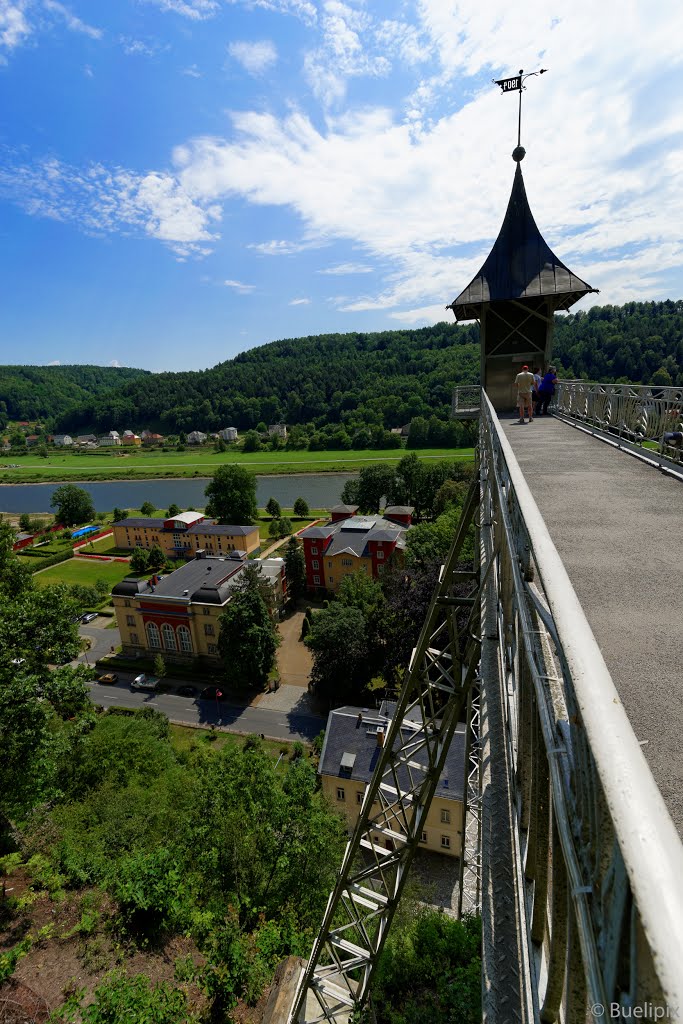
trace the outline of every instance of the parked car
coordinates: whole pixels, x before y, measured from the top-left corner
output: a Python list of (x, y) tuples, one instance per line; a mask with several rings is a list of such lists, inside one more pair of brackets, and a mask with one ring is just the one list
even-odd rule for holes
[(115, 673), (106, 673), (100, 676), (99, 676), (97, 681), (101, 684), (115, 684), (118, 680), (118, 675)]
[(182, 696), (189, 697), (193, 697), (197, 695), (197, 688), (191, 685), (183, 685), (177, 688), (177, 694)]
[(154, 692), (159, 682), (159, 678), (152, 676), (148, 676), (144, 673), (141, 673), (133, 679), (130, 685), (132, 689), (137, 690)]
[(204, 688), (200, 696), (204, 699), (213, 700), (217, 700), (221, 699), (224, 695), (222, 691), (218, 687), (214, 686), (209, 686)]
[(95, 612), (85, 613), (81, 618), (81, 623), (86, 624), (97, 618), (97, 613)]

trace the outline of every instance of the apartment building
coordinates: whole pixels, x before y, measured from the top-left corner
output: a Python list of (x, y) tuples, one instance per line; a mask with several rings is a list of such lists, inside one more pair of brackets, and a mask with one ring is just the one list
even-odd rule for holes
[(150, 548), (155, 545), (159, 546), (168, 558), (180, 559), (193, 557), (197, 550), (204, 550), (208, 555), (225, 556), (234, 551), (242, 552), (245, 557), (260, 553), (259, 529), (255, 526), (223, 525), (215, 524), (212, 519), (207, 520), (202, 512), (185, 512), (166, 519), (147, 517), (130, 517), (113, 524), (116, 547), (132, 550), (136, 547)]
[[(329, 717), (319, 764), (322, 788), (330, 803), (345, 816), (350, 832), (357, 822), (366, 787), (371, 779), (396, 708), (395, 702), (383, 701), (378, 712), (347, 705), (332, 711)], [(459, 858), (462, 847), (465, 753), (465, 725), (457, 726), (421, 835), (420, 848)], [(402, 732), (414, 736), (410, 722), (420, 722), (418, 708), (406, 717)], [(393, 841), (378, 832), (373, 834), (373, 842), (391, 850)], [(379, 804), (373, 804), (373, 811), (379, 811)], [(399, 768), (399, 779), (405, 771)], [(406, 775), (405, 788), (409, 785)]]
[[(147, 581), (128, 577), (112, 589), (112, 600), (120, 633), (123, 653), (128, 656), (153, 657), (160, 653), (168, 660), (215, 667), (221, 664), (217, 646), (221, 615), (230, 600), (247, 564), (238, 554), (227, 557), (207, 556), (200, 550), (193, 559), (166, 576), (153, 576)], [(272, 614), (280, 615), (286, 599), (286, 579), (283, 559), (256, 559), (248, 564), (256, 566), (270, 586)]]
[(403, 561), (406, 534), (412, 523), (413, 508), (405, 506), (388, 506), (382, 515), (368, 516), (357, 515), (357, 506), (340, 505), (330, 510), (330, 520), (327, 524), (311, 526), (301, 534), (304, 550), (308, 589), (315, 593), (336, 592), (344, 576), (363, 570), (375, 579), (380, 576), (391, 559)]

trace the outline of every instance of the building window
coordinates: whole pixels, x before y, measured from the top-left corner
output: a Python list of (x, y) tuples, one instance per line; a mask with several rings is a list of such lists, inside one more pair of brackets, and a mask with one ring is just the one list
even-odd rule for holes
[(311, 553), (312, 555), (316, 555), (318, 554), (318, 550), (317, 546), (312, 546), (311, 549)]
[(212, 636), (215, 634), (214, 625), (210, 623), (204, 623), (204, 634), (207, 636)]
[(313, 581), (314, 585), (320, 585), (320, 576), (318, 575), (313, 576)]
[(384, 558), (384, 551), (379, 549), (377, 551), (377, 559), (379, 560), (383, 560)]
[(126, 607), (130, 607), (130, 601), (126, 599), (124, 602), (124, 606)]
[(130, 634), (130, 640), (131, 644), (137, 645), (138, 643), (138, 634), (134, 632)]
[(332, 568), (332, 564), (333, 564), (331, 560), (328, 560), (328, 568)]
[(427, 832), (422, 830), (421, 835), (420, 842), (423, 843), (427, 843)]
[(158, 628), (155, 622), (149, 622), (146, 626), (148, 644), (150, 648), (161, 649), (161, 642)]
[(210, 614), (210, 610), (208, 607), (204, 607), (203, 609), (203, 613), (204, 615), (208, 615)]
[(383, 573), (385, 569), (385, 564), (381, 564), (377, 566), (377, 570), (378, 574), (379, 574)]
[(342, 566), (346, 567), (350, 567), (354, 564), (353, 563), (352, 559), (348, 558), (343, 558), (342, 561)]
[(345, 802), (345, 791), (343, 787), (338, 787), (337, 790), (337, 800), (341, 802)]
[(192, 653), (192, 644), (190, 632), (186, 626), (178, 626), (177, 633), (180, 644), (180, 648), (182, 652), (188, 653)]
[(363, 800), (363, 792), (357, 790), (356, 795), (356, 801), (359, 805), (362, 804)]
[(217, 651), (217, 648), (215, 644), (208, 644), (208, 653), (211, 655), (215, 655)]
[(126, 624), (129, 626), (133, 626), (137, 623), (134, 616), (130, 614), (126, 616)]
[(440, 816), (441, 823), (451, 824), (451, 817), (450, 810), (442, 809)]
[(334, 578), (333, 576), (329, 576), (328, 579), (330, 583), (334, 583)]
[(445, 849), (450, 849), (450, 837), (447, 835), (441, 835), (441, 847)]
[(176, 639), (174, 631), (171, 625), (165, 622), (162, 626), (163, 645), (166, 650), (171, 651), (176, 651), (177, 649)]
[(316, 570), (319, 569), (319, 562), (317, 559), (313, 559), (315, 560), (312, 560), (312, 568)]

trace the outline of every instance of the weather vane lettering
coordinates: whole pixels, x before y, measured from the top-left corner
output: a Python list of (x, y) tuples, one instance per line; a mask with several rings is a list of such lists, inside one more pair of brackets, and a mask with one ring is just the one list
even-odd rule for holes
[(542, 69), (537, 71), (526, 73), (521, 68), (518, 75), (499, 80), (493, 80), (495, 84), (499, 85), (503, 93), (514, 92), (518, 92), (519, 96), (518, 119), (518, 136), (517, 145), (512, 154), (513, 159), (518, 163), (525, 157), (525, 150), (521, 144), (521, 125), (522, 93), (525, 88), (524, 81), (529, 77), (545, 74), (548, 69)]

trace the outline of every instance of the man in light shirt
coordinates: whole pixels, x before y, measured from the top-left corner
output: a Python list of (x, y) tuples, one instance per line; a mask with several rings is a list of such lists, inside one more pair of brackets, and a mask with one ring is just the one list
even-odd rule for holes
[(533, 422), (533, 410), (532, 395), (535, 383), (534, 375), (529, 370), (528, 366), (524, 365), (520, 373), (517, 374), (514, 382), (517, 388), (517, 401), (520, 417), (519, 421), (522, 425), (525, 421), (525, 410), (528, 410), (528, 418), (529, 422)]

